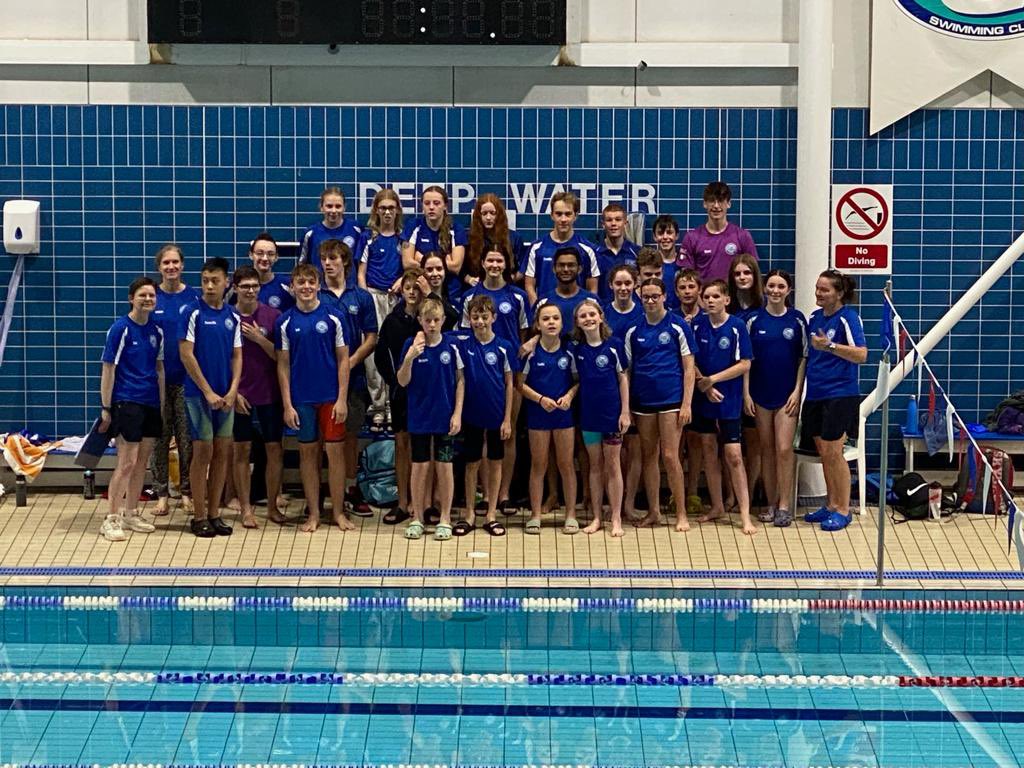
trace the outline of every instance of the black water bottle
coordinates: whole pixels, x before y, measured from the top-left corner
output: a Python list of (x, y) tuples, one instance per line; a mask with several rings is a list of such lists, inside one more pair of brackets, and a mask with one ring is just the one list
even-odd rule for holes
[(84, 499), (89, 500), (95, 499), (95, 476), (93, 471), (88, 469), (84, 471), (83, 482), (83, 493)]

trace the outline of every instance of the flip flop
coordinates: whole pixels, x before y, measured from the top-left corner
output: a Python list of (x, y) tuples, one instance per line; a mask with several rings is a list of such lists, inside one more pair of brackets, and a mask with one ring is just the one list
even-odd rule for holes
[(525, 534), (538, 535), (541, 533), (541, 520), (534, 518), (532, 518), (525, 523)]
[(424, 531), (424, 527), (422, 523), (417, 520), (413, 520), (407, 527), (404, 534), (406, 539), (415, 540), (422, 538)]
[(487, 532), (490, 536), (498, 537), (506, 535), (506, 529), (502, 524), (496, 521), (491, 521), (482, 526), (483, 530)]
[(408, 520), (411, 516), (407, 511), (399, 507), (396, 507), (385, 514), (381, 519), (382, 523), (386, 525), (396, 525)]
[(466, 536), (476, 528), (475, 524), (471, 524), (465, 520), (459, 520), (452, 529), (452, 535), (457, 537)]
[(438, 523), (435, 527), (434, 537), (433, 538), (438, 541), (445, 541), (452, 538), (453, 530), (452, 526), (444, 523)]

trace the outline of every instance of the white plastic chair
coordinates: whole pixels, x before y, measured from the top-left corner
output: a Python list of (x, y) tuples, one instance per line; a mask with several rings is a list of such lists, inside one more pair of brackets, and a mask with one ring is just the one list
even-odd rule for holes
[[(860, 438), (855, 442), (847, 444), (843, 450), (843, 457), (848, 463), (855, 461), (858, 480), (859, 496), (857, 511), (861, 515), (865, 514), (866, 476), (866, 454), (864, 434), (865, 425), (862, 419), (860, 426)], [(796, 515), (799, 492), (800, 467), (804, 464), (821, 464), (821, 459), (816, 451), (808, 451), (795, 447), (794, 452), (795, 456), (793, 485), (792, 512)], [(798, 424), (795, 441), (799, 444), (800, 434), (800, 429)]]

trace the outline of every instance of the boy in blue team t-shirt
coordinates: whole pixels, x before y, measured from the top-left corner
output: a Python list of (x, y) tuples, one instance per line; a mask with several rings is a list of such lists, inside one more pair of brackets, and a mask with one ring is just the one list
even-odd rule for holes
[[(506, 529), (496, 521), (505, 442), (512, 436), (513, 376), (516, 367), (518, 346), (496, 335), (493, 329), (496, 315), (494, 304), (490, 296), (482, 294), (473, 296), (466, 305), (466, 312), (473, 333), (462, 342), (466, 396), (463, 417), (463, 457), (465, 461), (465, 487), (466, 509), (465, 518), (454, 527), (454, 535), (467, 535), (475, 526), (475, 499), (480, 461), (484, 459), (484, 486), (487, 502), (485, 531), (492, 536), (503, 536)], [(485, 441), (487, 450), (483, 459)]]
[(436, 472), (435, 490), (440, 506), (441, 518), (435, 529), (434, 539), (446, 540), (452, 537), (451, 513), (454, 485), (452, 465), (453, 455), (453, 438), (461, 429), (464, 392), (463, 364), (458, 342), (453, 334), (441, 334), (445, 313), (441, 301), (435, 297), (427, 297), (421, 305), (418, 314), (421, 331), (405, 342), (396, 376), (399, 385), (406, 388), (408, 404), (408, 429), (411, 447), (411, 483), (413, 518), (406, 530), (406, 538), (421, 539), (424, 530), (423, 515), (431, 500), (429, 476), (432, 461)]
[(109, 512), (101, 526), (101, 534), (109, 541), (125, 541), (124, 527), (143, 533), (152, 532), (156, 528), (141, 517), (136, 508), (150, 454), (162, 431), (161, 410), (165, 396), (163, 360), (163, 332), (151, 315), (156, 303), (156, 283), (148, 277), (139, 277), (131, 285), (128, 293), (131, 311), (116, 321), (108, 331), (102, 357), (101, 396), (101, 417), (97, 430), (117, 439), (117, 465), (108, 484)]
[(195, 305), (182, 314), (178, 334), (180, 357), (188, 376), (185, 382), (185, 401), (192, 441), (192, 460), (189, 472), (195, 510), (190, 526), (194, 535), (204, 538), (231, 534), (232, 528), (220, 519), (220, 505), (231, 457), (234, 409), (242, 371), (242, 341), (239, 315), (224, 300), (228, 282), (228, 262), (222, 258), (213, 258), (204, 263), (201, 273), (201, 298)]
[(694, 397), (695, 411), (692, 427), (701, 437), (704, 468), (711, 500), (711, 510), (698, 521), (706, 523), (723, 515), (722, 474), (718, 456), (718, 444), (722, 444), (735, 496), (739, 505), (743, 533), (749, 535), (757, 532), (750, 515), (750, 503), (741, 446), (743, 398), (743, 376), (749, 371), (752, 352), (747, 328), (738, 318), (728, 315), (729, 294), (727, 285), (721, 280), (712, 280), (703, 286), (702, 291), (705, 313), (695, 317), (693, 329), (696, 347), (695, 356), (699, 377), (696, 384), (699, 395)]
[(301, 531), (312, 532), (318, 528), (320, 516), (320, 475), (322, 443), (328, 458), (328, 485), (331, 497), (334, 521), (343, 530), (353, 529), (354, 525), (344, 513), (344, 492), (345, 470), (344, 447), (349, 369), (348, 351), (345, 333), (346, 320), (337, 309), (320, 300), (320, 272), (310, 264), (298, 264), (290, 276), (297, 305), (278, 320), (276, 331), (278, 380), (282, 397), (285, 425), (298, 431), (300, 471), (308, 515)]
[(273, 268), (279, 258), (277, 242), (269, 232), (261, 232), (255, 237), (250, 245), (249, 256), (259, 276), (260, 286), (258, 297), (259, 303), (266, 305), (282, 313), (294, 306), (295, 302), (290, 290), (287, 280), (273, 272)]

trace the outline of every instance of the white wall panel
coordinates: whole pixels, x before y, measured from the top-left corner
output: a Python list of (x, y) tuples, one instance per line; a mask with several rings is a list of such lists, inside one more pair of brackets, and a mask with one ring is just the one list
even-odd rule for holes
[[(652, 42), (693, 41), (748, 41), (791, 42), (796, 40), (798, 27), (797, 0), (673, 0), (637, 0), (637, 40)], [(833, 0), (817, 0), (828, 3)]]
[(0, 4), (2, 11), (0, 27), (0, 38), (9, 39), (87, 39), (87, 5), (85, 0), (3, 0)]
[[(637, 0), (578, 0), (580, 6), (581, 36), (583, 42), (627, 42), (636, 40), (637, 24)], [(575, 0), (569, 0), (571, 4)]]
[[(336, 68), (312, 67), (272, 67), (272, 100), (278, 104), (312, 104), (335, 103), (379, 104), (451, 104), (453, 99), (452, 69), (440, 67)], [(490, 68), (479, 72), (490, 73)]]
[(88, 102), (88, 68), (84, 66), (72, 66), (6, 65), (0, 67), (0, 103), (13, 104), (45, 103), (52, 104), (83, 104)]
[(268, 67), (219, 67), (213, 68), (161, 65), (149, 65), (134, 67), (111, 67), (95, 66), (90, 68), (90, 102), (105, 104), (157, 103), (165, 104), (265, 104), (270, 102), (270, 72)]
[(634, 69), (554, 67), (537, 69), (505, 68), (472, 69), (455, 68), (455, 104), (511, 104), (565, 106), (591, 105), (612, 106), (633, 106), (635, 96)]
[(1001, 108), (1024, 109), (1024, 88), (1016, 85), (997, 75), (992, 74), (992, 102), (991, 106), (995, 108)]
[(92, 40), (146, 40), (145, 17), (145, 0), (88, 0), (88, 37)]

